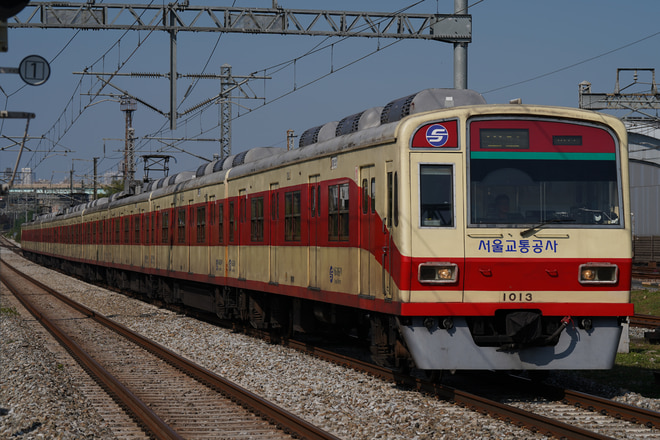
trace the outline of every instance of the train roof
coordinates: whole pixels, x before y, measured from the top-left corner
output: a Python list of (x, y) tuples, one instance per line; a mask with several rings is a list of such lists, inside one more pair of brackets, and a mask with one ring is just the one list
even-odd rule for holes
[(109, 207), (135, 203), (187, 189), (204, 186), (249, 174), (253, 172), (353, 148), (358, 145), (376, 144), (391, 139), (395, 136), (397, 122), (409, 115), (439, 109), (472, 105), (486, 104), (485, 99), (477, 91), (454, 89), (431, 88), (392, 101), (381, 107), (374, 107), (348, 116), (338, 121), (334, 121), (308, 129), (300, 136), (298, 149), (288, 151), (284, 148), (270, 147), (254, 148), (243, 152), (200, 165), (196, 171), (185, 171), (147, 183), (137, 188), (135, 194), (123, 191), (104, 198), (68, 208), (60, 212), (41, 215), (34, 220), (40, 222), (67, 218), (104, 210)]

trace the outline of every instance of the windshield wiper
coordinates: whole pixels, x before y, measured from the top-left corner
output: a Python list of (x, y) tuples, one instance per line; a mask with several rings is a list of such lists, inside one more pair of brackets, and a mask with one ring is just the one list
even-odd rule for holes
[(576, 220), (572, 218), (556, 218), (541, 223), (523, 231), (519, 234), (524, 238), (526, 238), (532, 235), (536, 230), (541, 228), (546, 225), (556, 223), (562, 223), (575, 222)]

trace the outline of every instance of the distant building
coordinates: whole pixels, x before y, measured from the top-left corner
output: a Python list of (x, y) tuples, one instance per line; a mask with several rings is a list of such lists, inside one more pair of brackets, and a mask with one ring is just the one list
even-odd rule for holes
[(30, 185), (35, 182), (35, 178), (34, 173), (31, 168), (21, 168), (21, 184), (26, 185)]

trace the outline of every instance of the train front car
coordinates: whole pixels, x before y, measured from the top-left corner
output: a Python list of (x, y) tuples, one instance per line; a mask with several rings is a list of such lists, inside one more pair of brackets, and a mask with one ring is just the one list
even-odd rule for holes
[(409, 161), (408, 173), (402, 166), (402, 180), (410, 179), (409, 205), (400, 209), (409, 212), (409, 236), (399, 235), (402, 267), (410, 265), (409, 286), (402, 282), (400, 330), (417, 367), (430, 370), (479, 369), (535, 370), (550, 369), (607, 369), (613, 366), (624, 320), (634, 312), (630, 302), (631, 236), (626, 135), (625, 128), (616, 118), (580, 110), (518, 105), (457, 108), (450, 118), (429, 119), (429, 115), (413, 117), (402, 124), (398, 138), (410, 143), (402, 149), (402, 162)]

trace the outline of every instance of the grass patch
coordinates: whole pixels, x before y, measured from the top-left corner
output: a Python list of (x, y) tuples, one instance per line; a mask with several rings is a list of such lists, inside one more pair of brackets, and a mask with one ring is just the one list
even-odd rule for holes
[(631, 293), (631, 298), (636, 314), (640, 314), (660, 316), (660, 291), (657, 289), (642, 289), (640, 290), (633, 290)]
[(15, 316), (19, 316), (19, 314), (17, 311), (14, 307), (8, 307), (10, 308), (4, 307), (0, 307), (0, 315)]

